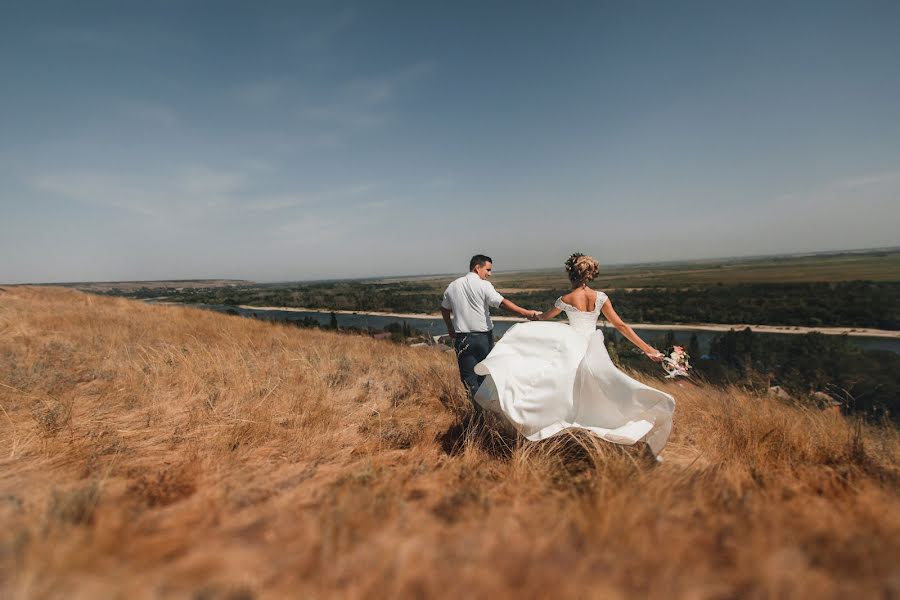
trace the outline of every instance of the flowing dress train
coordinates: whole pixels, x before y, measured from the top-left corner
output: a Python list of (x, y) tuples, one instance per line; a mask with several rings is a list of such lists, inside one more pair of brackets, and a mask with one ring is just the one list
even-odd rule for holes
[(528, 439), (533, 441), (545, 439), (569, 428), (580, 428), (610, 442), (627, 446), (643, 440), (657, 457), (664, 447), (671, 432), (675, 402), (671, 395), (637, 381), (619, 370), (611, 360), (605, 346), (602, 332), (596, 329), (601, 308), (608, 296), (598, 291), (594, 311), (582, 311), (557, 299), (556, 307), (565, 312), (570, 323), (534, 322), (516, 324), (508, 331), (484, 360), (476, 365), (475, 372), (486, 377), (475, 396), (475, 401), (485, 408), (501, 413)]

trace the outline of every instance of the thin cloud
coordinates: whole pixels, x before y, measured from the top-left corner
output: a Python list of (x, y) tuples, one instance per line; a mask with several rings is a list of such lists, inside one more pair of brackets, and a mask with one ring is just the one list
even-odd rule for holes
[(355, 79), (345, 84), (346, 93), (351, 97), (371, 105), (384, 103), (394, 98), (400, 88), (404, 87), (432, 74), (435, 69), (435, 64), (430, 61), (422, 61), (385, 75)]
[(129, 46), (121, 36), (109, 31), (102, 31), (84, 28), (67, 27), (69, 28), (55, 28), (42, 31), (38, 37), (42, 42), (55, 45), (73, 46), (98, 50), (117, 51), (125, 49)]
[(445, 188), (454, 186), (459, 183), (458, 178), (452, 177), (437, 177), (427, 182), (426, 185), (432, 188)]
[(430, 75), (434, 70), (434, 62), (423, 61), (384, 75), (352, 79), (340, 84), (334, 89), (311, 102), (307, 102), (298, 109), (297, 114), (301, 120), (325, 127), (342, 136), (384, 128), (396, 118), (391, 112), (391, 104), (405, 93), (407, 87), (419, 79)]
[(192, 167), (175, 172), (154, 177), (129, 176), (101, 171), (79, 170), (40, 173), (26, 178), (26, 186), (31, 190), (90, 205), (109, 208), (143, 216), (172, 221), (186, 221), (202, 217), (212, 210), (219, 210), (232, 204), (236, 193), (247, 183), (244, 173), (212, 169), (207, 167)]
[(137, 102), (135, 103), (126, 103), (120, 108), (120, 112), (128, 119), (140, 121), (153, 125), (165, 127), (170, 127), (178, 124), (178, 118), (175, 111), (169, 107), (157, 104)]
[(307, 205), (311, 203), (311, 199), (293, 195), (284, 195), (282, 196), (272, 196), (255, 198), (241, 203), (241, 207), (245, 210), (251, 212), (269, 212), (282, 210)]
[(227, 197), (234, 193), (245, 183), (245, 177), (241, 172), (220, 170), (203, 167), (191, 167), (183, 171), (181, 178), (181, 188), (187, 195)]
[(387, 116), (370, 111), (361, 110), (357, 108), (328, 106), (302, 108), (299, 113), (302, 119), (323, 124), (340, 126), (344, 128), (357, 130), (362, 129), (371, 129), (383, 127), (388, 121)]
[(371, 210), (381, 210), (386, 208), (390, 206), (390, 203), (384, 200), (374, 200), (372, 201), (364, 202), (357, 205), (361, 208)]
[(774, 195), (771, 200), (779, 206), (783, 203), (788, 203), (800, 205), (811, 204), (825, 200), (831, 201), (836, 198), (840, 201), (846, 201), (845, 190), (854, 190), (861, 191), (861, 188), (870, 188), (896, 181), (900, 181), (900, 170), (849, 177), (843, 179), (824, 182), (817, 187), (801, 191), (786, 192)]
[(890, 171), (869, 175), (849, 178), (839, 181), (838, 186), (846, 188), (852, 188), (865, 187), (892, 181), (900, 179), (900, 171)]
[(232, 92), (233, 97), (243, 104), (255, 107), (269, 107), (277, 101), (284, 99), (287, 92), (285, 83), (281, 81), (268, 80), (270, 81), (258, 81), (246, 83), (239, 86)]
[(354, 185), (342, 189), (338, 191), (338, 194), (344, 196), (354, 196), (366, 194), (378, 188), (378, 185), (374, 183), (362, 183)]
[(120, 210), (144, 216), (155, 216), (159, 213), (154, 209), (152, 195), (142, 188), (115, 176), (93, 172), (71, 172), (69, 173), (48, 173), (31, 177), (25, 184), (33, 190), (92, 205)]
[(319, 24), (317, 28), (307, 32), (301, 39), (301, 45), (309, 49), (322, 49), (331, 45), (333, 41), (350, 28), (357, 19), (358, 15), (357, 11), (353, 9), (346, 9), (327, 18)]
[(73, 26), (47, 28), (37, 33), (37, 39), (49, 45), (108, 52), (141, 52), (147, 48), (185, 48), (191, 46), (193, 42), (189, 36), (178, 34), (173, 29), (156, 28), (146, 23), (131, 20), (126, 27), (117, 27), (113, 29), (101, 29)]
[(332, 217), (310, 215), (300, 220), (279, 225), (272, 230), (273, 241), (280, 245), (297, 246), (321, 245), (331, 243), (343, 243), (347, 237), (356, 227), (353, 221), (336, 216)]
[(239, 162), (239, 167), (243, 170), (253, 173), (271, 173), (276, 171), (276, 166), (271, 162), (263, 159), (255, 158), (249, 158)]

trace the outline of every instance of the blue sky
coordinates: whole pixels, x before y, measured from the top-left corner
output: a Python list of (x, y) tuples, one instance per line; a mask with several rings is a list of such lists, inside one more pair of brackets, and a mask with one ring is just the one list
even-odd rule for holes
[(613, 263), (900, 245), (900, 3), (894, 2), (288, 2), (33, 2), (4, 2), (0, 18), (0, 282), (232, 277), (264, 281), (461, 271), (476, 251), (494, 256), (496, 270), (555, 266), (576, 249)]

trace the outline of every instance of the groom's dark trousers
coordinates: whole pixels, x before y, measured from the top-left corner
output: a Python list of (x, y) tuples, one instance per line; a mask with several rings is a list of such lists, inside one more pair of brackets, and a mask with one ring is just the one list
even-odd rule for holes
[[(487, 357), (494, 345), (493, 332), (479, 332), (457, 333), (455, 347), (461, 378), (467, 390), (470, 400), (474, 398), (475, 393), (484, 379), (484, 376), (478, 376), (474, 370), (475, 365)], [(473, 405), (476, 412), (480, 412), (480, 408), (473, 400)]]

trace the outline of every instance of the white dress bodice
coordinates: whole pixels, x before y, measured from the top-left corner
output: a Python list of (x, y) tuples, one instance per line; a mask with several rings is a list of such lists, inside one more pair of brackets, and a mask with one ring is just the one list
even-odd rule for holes
[(603, 304), (605, 303), (608, 297), (605, 293), (598, 291), (594, 309), (591, 311), (582, 311), (571, 305), (563, 301), (561, 297), (557, 299), (554, 306), (559, 309), (565, 312), (566, 316), (571, 327), (584, 336), (587, 337), (595, 333)]

